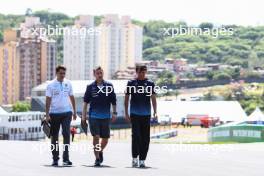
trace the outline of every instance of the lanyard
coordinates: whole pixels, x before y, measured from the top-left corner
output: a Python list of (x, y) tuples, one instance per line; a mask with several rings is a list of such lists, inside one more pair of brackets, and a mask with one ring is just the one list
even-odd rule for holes
[(60, 82), (60, 90), (63, 91), (63, 84), (64, 83)]

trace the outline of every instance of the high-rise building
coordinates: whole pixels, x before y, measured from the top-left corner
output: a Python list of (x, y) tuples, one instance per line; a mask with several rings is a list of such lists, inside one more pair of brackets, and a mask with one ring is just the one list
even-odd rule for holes
[(42, 27), (40, 20), (40, 18), (39, 17), (27, 16), (29, 17), (25, 17), (25, 22), (20, 24), (20, 34), (21, 32), (20, 36), (24, 38), (33, 37), (35, 34), (36, 36), (35, 29), (38, 28)]
[(47, 80), (51, 80), (55, 77), (56, 57), (56, 45), (54, 40), (51, 40), (44, 36), (40, 36), (39, 34), (32, 32), (34, 28), (41, 27), (39, 18), (35, 17), (26, 17), (25, 22), (21, 24), (19, 30), (9, 29), (4, 31), (4, 41), (0, 48), (0, 93), (0, 104), (6, 104), (13, 103), (19, 100), (23, 100), (26, 98), (31, 96), (31, 89), (36, 86)]
[(5, 30), (4, 33), (4, 39), (3, 44), (0, 45), (0, 104), (10, 104), (14, 103), (19, 100), (19, 43), (17, 42), (17, 38), (19, 33), (15, 30)]
[[(49, 39), (45, 38), (41, 38), (41, 61), (43, 65), (42, 68), (42, 75), (43, 75), (41, 79), (44, 81), (49, 80), (53, 80), (56, 76), (56, 71), (55, 71), (57, 63), (56, 58), (56, 41), (54, 40)], [(46, 75), (45, 73), (46, 71)]]
[(31, 96), (31, 89), (36, 86), (47, 80), (54, 79), (55, 75), (56, 59), (56, 44), (54, 40), (48, 39), (48, 36), (42, 36), (38, 33), (34, 33), (34, 29), (38, 29), (42, 26), (38, 17), (26, 17), (25, 22), (20, 25), (21, 35), (19, 39), (20, 64), (19, 70), (20, 76), (20, 100), (24, 100), (26, 98)]
[(142, 61), (142, 51), (143, 35), (143, 31), (142, 27), (132, 24), (131, 20), (129, 16), (124, 16), (119, 19), (118, 15), (112, 14), (108, 14), (110, 15), (106, 15), (99, 26), (100, 33), (98, 41), (99, 41), (99, 62), (103, 67), (105, 71), (106, 78), (112, 78), (117, 70), (125, 70), (127, 67), (134, 66), (136, 62)]
[(20, 99), (22, 100), (26, 98), (31, 96), (31, 89), (36, 86), (47, 80), (55, 79), (55, 69), (56, 65), (55, 58), (55, 42), (45, 39), (45, 40), (38, 37), (33, 38), (21, 38), (19, 43), (20, 45)]
[(95, 27), (94, 29), (94, 17), (89, 15), (81, 15), (78, 20), (75, 21), (75, 25), (70, 27), (66, 27), (64, 30), (64, 53), (63, 51), (64, 56), (63, 63), (67, 68), (67, 73), (66, 78), (73, 80), (87, 80), (93, 78), (93, 67), (98, 64), (98, 59), (97, 32)]
[[(100, 65), (103, 67), (106, 79), (114, 78), (113, 77), (116, 71), (121, 70), (125, 70), (128, 66), (133, 66), (142, 59), (142, 54), (143, 32), (142, 27), (132, 24), (131, 20), (129, 16), (124, 16), (120, 19), (118, 15), (110, 14), (103, 17), (101, 24), (97, 27), (94, 26), (94, 17), (88, 15), (80, 16), (79, 20), (75, 20), (75, 25), (65, 29), (64, 40), (64, 64), (67, 68), (67, 78), (75, 80), (82, 80), (93, 79), (93, 70), (94, 66)], [(86, 35), (82, 32), (86, 29)], [(89, 33), (87, 30), (94, 31)]]

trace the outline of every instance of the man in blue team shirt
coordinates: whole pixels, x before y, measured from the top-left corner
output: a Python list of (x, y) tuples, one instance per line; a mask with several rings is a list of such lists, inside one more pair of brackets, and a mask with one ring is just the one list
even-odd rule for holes
[[(103, 151), (106, 146), (108, 142), (108, 138), (110, 137), (110, 120), (112, 116), (112, 121), (115, 121), (117, 115), (116, 108), (116, 95), (114, 91), (113, 85), (109, 82), (105, 81), (103, 78), (103, 69), (99, 66), (94, 69), (94, 75), (96, 80), (92, 84), (88, 85), (84, 96), (84, 100), (82, 116), (82, 120), (85, 121), (88, 119), (91, 133), (93, 137), (94, 153), (96, 158), (95, 162), (95, 166), (99, 166), (103, 161)], [(87, 108), (88, 104), (90, 105), (88, 115), (87, 117)], [(111, 115), (110, 111), (111, 107), (112, 103), (112, 115)], [(101, 137), (101, 142), (99, 141)]]
[(60, 126), (62, 126), (63, 144), (63, 165), (69, 166), (73, 164), (69, 159), (69, 153), (68, 149), (70, 142), (70, 126), (72, 117), (75, 121), (77, 116), (76, 112), (75, 101), (73, 94), (72, 86), (69, 80), (65, 79), (66, 67), (60, 65), (56, 67), (56, 78), (49, 83), (47, 87), (46, 94), (46, 121), (51, 123), (51, 148), (53, 157), (53, 161), (52, 166), (58, 166), (59, 154), (58, 137), (60, 129)]
[[(125, 116), (127, 120), (131, 122), (132, 126), (132, 156), (133, 158), (132, 163), (132, 167), (145, 167), (145, 160), (148, 152), (150, 139), (150, 129), (151, 107), (151, 102), (152, 102), (154, 113), (154, 118), (157, 118), (157, 108), (156, 97), (154, 89), (155, 89), (155, 84), (151, 81), (146, 78), (147, 67), (144, 65), (136, 65), (136, 71), (137, 75), (136, 79), (128, 81), (125, 98)], [(129, 98), (131, 95), (130, 106), (130, 115), (128, 112)], [(139, 161), (137, 160), (139, 156)]]

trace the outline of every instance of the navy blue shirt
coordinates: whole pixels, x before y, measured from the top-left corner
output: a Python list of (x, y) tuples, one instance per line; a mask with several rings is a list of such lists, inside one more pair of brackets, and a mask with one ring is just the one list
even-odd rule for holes
[(111, 106), (111, 104), (114, 105), (116, 105), (116, 95), (114, 91), (113, 85), (109, 82), (103, 81), (104, 82), (100, 85), (96, 85), (98, 84), (94, 81), (94, 82), (87, 86), (83, 101), (90, 104), (89, 113), (89, 118), (93, 118), (102, 119), (111, 118), (110, 110)]
[(131, 95), (130, 106), (130, 114), (132, 114), (142, 116), (150, 116), (151, 114), (151, 106), (150, 99), (152, 94), (155, 94), (155, 86), (154, 82), (147, 79), (143, 80), (139, 80), (136, 79), (128, 81), (127, 85), (126, 92), (127, 95)]

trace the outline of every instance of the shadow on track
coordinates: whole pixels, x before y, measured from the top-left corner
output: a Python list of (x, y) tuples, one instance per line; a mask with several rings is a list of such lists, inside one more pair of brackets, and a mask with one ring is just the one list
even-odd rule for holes
[(108, 165), (106, 165), (96, 166), (92, 165), (81, 165), (85, 167), (99, 168), (116, 168)]
[(74, 166), (65, 166), (61, 165), (55, 166), (48, 165), (44, 165), (42, 166), (47, 167), (60, 168), (65, 168), (70, 167), (68, 168), (72, 167), (76, 167)]
[(146, 166), (147, 167), (142, 168), (138, 167), (126, 167), (124, 168), (135, 169), (158, 169), (158, 168)]

